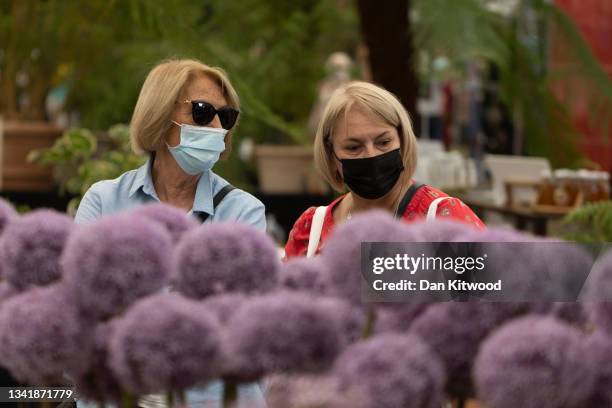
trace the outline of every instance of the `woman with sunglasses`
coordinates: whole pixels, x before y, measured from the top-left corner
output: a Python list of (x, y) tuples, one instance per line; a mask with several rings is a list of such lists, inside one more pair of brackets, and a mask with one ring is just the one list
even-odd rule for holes
[(332, 187), (342, 193), (347, 187), (349, 192), (340, 196), (326, 207), (312, 207), (305, 211), (295, 223), (285, 248), (285, 258), (305, 255), (312, 256), (320, 251), (335, 225), (348, 220), (355, 214), (372, 209), (382, 209), (407, 222), (440, 217), (467, 223), (478, 229), (484, 229), (482, 221), (462, 202), (429, 185), (421, 184), (412, 179), (417, 160), (416, 140), (408, 114), (394, 95), (382, 88), (366, 82), (355, 81), (345, 85), (334, 92), (324, 110), (316, 135), (314, 145), (315, 165)]
[(212, 171), (214, 163), (230, 155), (232, 135), (239, 115), (239, 98), (223, 70), (208, 66), (196, 60), (169, 60), (158, 65), (150, 72), (144, 83), (134, 110), (130, 126), (130, 135), (132, 147), (135, 152), (149, 155), (148, 161), (141, 167), (125, 173), (114, 180), (107, 180), (96, 183), (85, 193), (74, 220), (78, 223), (85, 223), (102, 216), (147, 203), (162, 202), (178, 207), (204, 221), (236, 221), (250, 224), (265, 230), (265, 208), (258, 199), (244, 191), (234, 188), (225, 180)]

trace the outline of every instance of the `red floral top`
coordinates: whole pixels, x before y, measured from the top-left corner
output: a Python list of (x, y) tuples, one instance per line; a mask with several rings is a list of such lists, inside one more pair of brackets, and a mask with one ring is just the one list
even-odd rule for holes
[[(312, 219), (317, 207), (310, 207), (296, 221), (290, 233), (285, 249), (285, 257), (288, 258), (306, 255), (308, 244)], [(428, 185), (423, 185), (417, 191), (404, 212), (402, 219), (407, 222), (414, 222), (425, 218), (431, 202), (438, 197), (449, 197), (443, 192)], [(472, 224), (476, 229), (484, 229), (485, 225), (474, 213), (470, 208), (457, 198), (450, 198), (439, 202), (436, 214), (437, 218), (448, 218)], [(330, 234), (335, 224), (332, 214), (333, 208), (347, 195), (343, 195), (336, 199), (327, 207), (317, 252), (321, 250), (322, 245)]]

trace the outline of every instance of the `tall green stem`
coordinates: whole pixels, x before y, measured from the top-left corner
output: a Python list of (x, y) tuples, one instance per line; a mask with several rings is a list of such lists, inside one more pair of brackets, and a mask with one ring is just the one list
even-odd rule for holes
[(229, 408), (233, 406), (234, 402), (236, 402), (238, 396), (238, 392), (237, 385), (234, 381), (224, 380), (223, 397), (223, 408)]
[(367, 316), (366, 323), (363, 330), (361, 338), (364, 339), (368, 338), (373, 334), (375, 322), (376, 322), (376, 312), (374, 307), (369, 307), (367, 312)]

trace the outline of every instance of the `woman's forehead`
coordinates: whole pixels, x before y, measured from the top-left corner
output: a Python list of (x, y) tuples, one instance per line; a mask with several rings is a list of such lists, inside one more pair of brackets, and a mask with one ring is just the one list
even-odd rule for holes
[(358, 138), (356, 139), (377, 137), (388, 132), (395, 127), (384, 121), (384, 119), (372, 112), (358, 105), (354, 105), (343, 114), (338, 116), (333, 129), (333, 137), (337, 140), (342, 140), (352, 138)]
[(223, 94), (221, 86), (213, 79), (207, 75), (201, 74), (193, 78), (188, 84), (184, 92), (184, 99), (195, 100), (203, 100), (213, 104), (216, 107), (227, 105), (227, 102)]

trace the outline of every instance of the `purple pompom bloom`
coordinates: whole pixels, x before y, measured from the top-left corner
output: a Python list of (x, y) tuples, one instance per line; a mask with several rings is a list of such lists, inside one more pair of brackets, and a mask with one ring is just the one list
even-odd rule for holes
[(70, 217), (52, 210), (37, 210), (17, 218), (7, 225), (0, 241), (0, 250), (2, 254), (2, 269), (5, 277), (17, 290), (25, 290), (33, 286), (43, 286), (58, 280), (62, 277), (62, 271), (59, 260), (67, 239), (72, 231), (75, 225)]
[(593, 266), (592, 270), (585, 284), (585, 294), (583, 300), (594, 301), (612, 301), (612, 251), (608, 251), (599, 258)]
[(18, 217), (17, 213), (13, 206), (7, 201), (1, 198), (0, 199), (0, 234), (2, 234), (8, 223)]
[(246, 295), (239, 293), (225, 293), (223, 294), (211, 296), (203, 300), (200, 304), (203, 309), (216, 317), (218, 322), (222, 325), (225, 325), (242, 306), (247, 302), (248, 298)]
[(0, 304), (7, 300), (18, 293), (18, 291), (6, 281), (1, 281), (0, 284)]
[(469, 224), (462, 222), (456, 221), (449, 219), (439, 218), (431, 221), (421, 221), (409, 224), (407, 226), (410, 231), (415, 237), (415, 242), (456, 242), (459, 237), (472, 236), (476, 238), (483, 232), (476, 229)]
[(114, 373), (126, 389), (139, 394), (172, 390), (183, 390), (199, 382), (205, 382), (219, 375), (220, 359), (220, 328), (213, 316), (202, 310), (200, 304), (174, 293), (166, 293), (147, 298), (138, 302), (129, 309), (125, 316), (118, 321), (111, 337), (109, 363)]
[(450, 302), (430, 305), (423, 313), (418, 316), (411, 326), (409, 331), (423, 339), (443, 361), (447, 372), (447, 380), (446, 389), (449, 395), (458, 398), (470, 398), (473, 394), (473, 388), (470, 374), (473, 362), (477, 355), (480, 344), (494, 329), (505, 321), (518, 315), (522, 310), (514, 305), (504, 303)]
[(608, 333), (608, 335), (612, 336), (612, 302), (594, 302), (589, 305), (589, 310), (592, 322), (599, 328), (600, 328)]
[(612, 407), (612, 338), (603, 332), (597, 331), (588, 337), (583, 344), (583, 352), (586, 359), (588, 359), (591, 369), (594, 370), (596, 376), (594, 388), (586, 403), (584, 403), (584, 407)]
[(589, 276), (585, 285), (585, 295), (583, 300), (593, 301), (588, 308), (592, 322), (612, 336), (612, 300), (611, 296), (612, 292), (612, 251), (609, 251), (600, 258), (594, 266), (593, 270)]
[(476, 257), (486, 255), (485, 269), (478, 272), (481, 277), (486, 276), (486, 281), (491, 282), (503, 281), (504, 291), (493, 291), (483, 294), (484, 298), (491, 301), (501, 301), (514, 300), (529, 301), (533, 299), (544, 299), (544, 295), (548, 289), (548, 285), (554, 284), (546, 271), (548, 259), (541, 257), (538, 251), (540, 247), (531, 243), (540, 241), (535, 237), (512, 230), (500, 228), (490, 228), (484, 231), (474, 232), (458, 237), (458, 241), (474, 242), (471, 247)]
[(399, 221), (395, 220), (392, 216), (383, 211), (376, 210), (355, 216), (351, 220), (339, 225), (327, 241), (322, 250), (321, 258), (328, 268), (331, 293), (347, 299), (354, 303), (361, 304), (361, 242), (413, 242), (417, 240), (407, 227)]
[(369, 340), (358, 343), (345, 350), (335, 363), (334, 373), (339, 382), (340, 391), (344, 392), (356, 389), (366, 390), (370, 407), (383, 408), (409, 407), (418, 408), (437, 408), (442, 407), (444, 382), (444, 370), (442, 364), (426, 345), (418, 337), (407, 335), (396, 335), (388, 334), (375, 337)]
[(467, 230), (465, 234), (457, 236), (457, 242), (487, 242), (491, 243), (498, 242), (528, 242), (537, 241), (536, 237), (512, 229), (504, 228), (489, 228), (483, 231), (471, 229)]
[(77, 308), (70, 302), (70, 297), (62, 285), (57, 284), (41, 288), (35, 288), (15, 296), (3, 303), (0, 309), (0, 361), (19, 379), (26, 380), (33, 385), (47, 385), (62, 384), (63, 374), (67, 372), (76, 375), (85, 369), (93, 340), (89, 331), (80, 318)]
[(278, 286), (278, 271), (280, 262), (275, 244), (267, 234), (249, 225), (230, 222), (222, 222), (203, 226), (186, 234), (177, 246), (173, 259), (174, 272), (173, 277), (178, 291), (191, 298), (200, 299), (210, 295), (228, 292), (259, 293), (266, 292)]
[(171, 235), (173, 242), (178, 242), (183, 235), (188, 231), (199, 226), (200, 225), (195, 218), (189, 216), (183, 211), (173, 206), (162, 203), (155, 203), (137, 207), (136, 209), (132, 210), (130, 214), (139, 215), (158, 223), (167, 230), (167, 232)]
[(589, 317), (583, 303), (573, 302), (533, 302), (528, 304), (528, 314), (545, 315), (556, 318), (566, 323), (582, 329), (586, 329), (589, 323)]
[(330, 314), (336, 318), (340, 325), (343, 336), (343, 345), (347, 345), (358, 340), (363, 336), (367, 318), (367, 314), (364, 308), (357, 306), (339, 298), (333, 297), (317, 297), (316, 301), (328, 309)]
[(319, 257), (310, 258), (302, 257), (297, 257), (289, 260), (281, 265), (280, 275), (281, 285), (285, 288), (291, 290), (299, 290), (313, 292), (311, 293), (325, 294), (328, 289), (328, 284), (329, 273), (326, 268), (326, 264), (322, 262)]
[(121, 312), (129, 305), (140, 298), (159, 291), (167, 282), (170, 266), (171, 239), (166, 231), (160, 226), (141, 217), (122, 214), (102, 218), (77, 230), (69, 239), (62, 258), (67, 286), (72, 291), (79, 306), (85, 314), (94, 318), (105, 319)]
[(336, 317), (328, 304), (317, 302), (315, 298), (295, 292), (277, 292), (253, 298), (232, 317), (227, 328), (227, 352), (228, 359), (224, 377), (237, 381), (248, 381), (258, 379), (264, 374), (283, 372), (312, 372), (325, 370), (330, 366), (342, 346), (341, 328)]
[(478, 397), (489, 407), (502, 408), (513, 408), (517, 407), (532, 408), (548, 407), (553, 408), (583, 408), (595, 384), (595, 375), (589, 364), (589, 360), (584, 358), (581, 347), (582, 335), (578, 330), (553, 318), (529, 316), (509, 323), (501, 328), (483, 343), (474, 367), (474, 380), (476, 384)]
[(76, 386), (78, 394), (82, 397), (90, 398), (99, 402), (121, 402), (122, 388), (108, 364), (108, 351), (110, 339), (114, 331), (116, 320), (113, 320), (97, 325), (94, 330), (94, 343), (89, 365), (86, 371), (76, 379)]
[(374, 331), (375, 333), (398, 332), (404, 332), (408, 330), (415, 319), (424, 312), (431, 303), (413, 302), (407, 302), (405, 303), (396, 303), (382, 304), (382, 307), (377, 309), (377, 313)]

